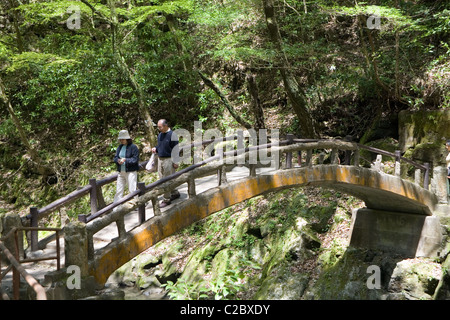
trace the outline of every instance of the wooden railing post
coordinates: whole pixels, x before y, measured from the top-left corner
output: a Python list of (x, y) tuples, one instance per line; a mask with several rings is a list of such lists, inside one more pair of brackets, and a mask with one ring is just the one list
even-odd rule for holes
[(118, 219), (116, 221), (116, 226), (118, 231), (118, 235), (119, 239), (121, 239), (125, 236), (126, 232), (125, 225), (124, 217), (123, 215)]
[(419, 169), (415, 169), (414, 176), (414, 180), (415, 184), (419, 185), (420, 187), (422, 179), (421, 174), (421, 170)]
[(90, 198), (91, 214), (95, 214), (98, 210), (98, 206), (97, 189), (97, 184), (96, 179), (89, 179), (89, 185), (91, 186), (90, 193)]
[[(345, 153), (344, 165), (350, 165), (351, 163), (351, 157), (352, 151), (350, 150), (346, 150)], [(349, 135), (347, 135), (344, 139), (344, 141), (348, 142), (352, 142), (353, 140), (353, 136)]]
[(354, 149), (354, 166), (359, 167), (360, 155), (360, 150), (358, 147), (355, 151)]
[(298, 150), (297, 155), (297, 164), (300, 168), (302, 165), (302, 150)]
[(154, 216), (160, 216), (161, 214), (161, 210), (159, 206), (158, 199), (157, 197), (154, 197), (151, 199), (152, 203)]
[[(38, 232), (37, 230), (33, 230), (29, 233), (31, 234), (30, 238), (31, 246), (31, 251), (37, 251), (38, 249)], [(38, 227), (38, 208), (36, 207), (31, 207), (30, 210), (31, 219), (30, 220), (30, 226), (33, 227)]]
[(334, 148), (333, 148), (331, 152), (330, 159), (331, 157), (331, 159), (330, 163), (333, 164), (338, 164), (338, 149)]
[(190, 177), (188, 181), (188, 194), (189, 198), (192, 198), (196, 196), (196, 192), (195, 179), (194, 177)]
[[(287, 169), (291, 169), (292, 167), (292, 152), (287, 152), (286, 155), (286, 164), (285, 168)], [(294, 136), (293, 134), (287, 134), (286, 139), (287, 137), (287, 145), (293, 144)]]
[(382, 171), (381, 170), (382, 162), (382, 156), (381, 154), (377, 154), (374, 166), (374, 169), (378, 172)]
[(307, 150), (306, 161), (306, 166), (308, 167), (312, 167), (312, 150), (310, 149)]
[(399, 150), (395, 150), (395, 162), (394, 175), (396, 176), (400, 176), (401, 174), (401, 162), (400, 164), (401, 158), (401, 151)]
[[(146, 217), (145, 216), (145, 202), (138, 207), (139, 222), (141, 225), (144, 221), (145, 222)], [(137, 186), (140, 191), (140, 194), (138, 194), (142, 197), (145, 193), (145, 183), (143, 182), (138, 182)]]
[[(20, 273), (18, 269), (14, 266), (13, 267), (13, 290), (14, 300), (20, 300)], [(14, 257), (16, 261), (20, 261), (17, 239), (15, 239), (14, 244)], [(17, 234), (16, 232), (15, 237)]]
[(428, 163), (424, 163), (425, 168), (424, 179), (424, 189), (429, 190), (430, 173), (430, 164)]
[(256, 165), (254, 164), (249, 164), (249, 176), (254, 177), (256, 177)]
[(226, 183), (227, 183), (226, 170), (226, 165), (222, 165), (217, 171), (218, 186), (220, 186)]
[[(86, 225), (77, 221), (73, 221), (75, 222), (71, 222), (65, 226), (64, 236), (65, 250), (65, 266), (75, 265), (80, 268), (80, 273), (81, 277), (86, 277), (89, 272), (89, 236), (87, 230)], [(93, 251), (91, 254), (93, 255)]]

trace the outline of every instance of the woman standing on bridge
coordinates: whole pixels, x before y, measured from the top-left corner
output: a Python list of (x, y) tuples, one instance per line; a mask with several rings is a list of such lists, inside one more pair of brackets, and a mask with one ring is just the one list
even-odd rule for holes
[(130, 193), (135, 191), (137, 187), (137, 173), (139, 169), (139, 151), (137, 146), (131, 142), (132, 140), (127, 130), (123, 130), (119, 132), (119, 136), (118, 138), (120, 145), (118, 146), (114, 160), (117, 166), (118, 175), (117, 182), (116, 193), (114, 197), (114, 202), (116, 202), (123, 197), (123, 194), (125, 186), (128, 182), (128, 190)]

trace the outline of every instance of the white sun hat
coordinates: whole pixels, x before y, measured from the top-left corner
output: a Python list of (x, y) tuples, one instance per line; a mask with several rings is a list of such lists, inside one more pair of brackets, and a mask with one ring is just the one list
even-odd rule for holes
[(121, 130), (119, 133), (118, 140), (125, 139), (131, 139), (131, 138), (127, 130)]

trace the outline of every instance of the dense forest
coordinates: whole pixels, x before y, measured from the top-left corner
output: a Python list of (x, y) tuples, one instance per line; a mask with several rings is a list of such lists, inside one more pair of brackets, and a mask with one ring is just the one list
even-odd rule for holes
[[(280, 128), (281, 134), (292, 133), (304, 137), (342, 137), (350, 134), (358, 141), (370, 141), (369, 129), (382, 119), (394, 122), (399, 110), (423, 110), (447, 108), (450, 103), (449, 69), (450, 3), (446, 1), (410, 0), (333, 1), (329, 0), (122, 0), (0, 0), (0, 165), (2, 178), (0, 184), (3, 210), (44, 204), (84, 183), (89, 176), (106, 174), (113, 170), (112, 158), (119, 130), (127, 128), (142, 151), (141, 160), (147, 159), (149, 148), (155, 144), (156, 131), (153, 125), (160, 117), (168, 119), (172, 127), (192, 130), (194, 121), (203, 121), (203, 128), (218, 128), (224, 131), (231, 128)], [(25, 192), (37, 189), (39, 193)]]

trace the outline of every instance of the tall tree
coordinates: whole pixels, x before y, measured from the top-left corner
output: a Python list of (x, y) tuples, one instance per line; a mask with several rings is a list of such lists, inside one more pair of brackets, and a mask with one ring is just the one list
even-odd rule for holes
[(198, 72), (198, 73), (206, 85), (212, 89), (220, 98), (221, 100), (224, 104), (227, 109), (233, 117), (239, 124), (248, 129), (252, 128), (252, 125), (246, 120), (239, 115), (229, 101), (223, 92), (217, 87), (212, 80), (208, 78), (203, 74), (199, 71)]
[(55, 174), (53, 170), (42, 160), (37, 151), (31, 144), (24, 128), (20, 120), (17, 116), (7, 94), (6, 89), (1, 78), (0, 79), (0, 97), (8, 112), (19, 134), (20, 139), (22, 143), (25, 147), (29, 155), (39, 174), (43, 175), (44, 177)]
[[(108, 0), (108, 4), (110, 13), (110, 17), (95, 9), (95, 8), (91, 3), (86, 0), (80, 0), (86, 5), (96, 14), (105, 21), (111, 25), (111, 38), (112, 50), (118, 66), (127, 77), (133, 88), (134, 88), (138, 103), (139, 110), (144, 120), (144, 128), (149, 142), (152, 146), (156, 146), (157, 140), (153, 125), (154, 122), (149, 110), (149, 107), (146, 102), (146, 94), (139, 82), (137, 81), (131, 66), (129, 65), (124, 57), (123, 50), (121, 45), (124, 39), (118, 36), (125, 33), (118, 19), (116, 11), (116, 4), (115, 0)], [(129, 32), (133, 32), (133, 29)]]
[(265, 127), (264, 118), (264, 114), (261, 103), (259, 95), (259, 91), (255, 78), (256, 77), (254, 73), (248, 73), (246, 76), (248, 91), (251, 97), (251, 108), (253, 112), (255, 119), (255, 129), (264, 129)]
[(308, 109), (308, 107), (301, 88), (291, 70), (291, 67), (283, 48), (282, 40), (277, 22), (275, 9), (273, 0), (263, 0), (264, 12), (267, 26), (270, 37), (281, 59), (279, 69), (282, 77), (286, 92), (299, 121), (301, 133), (303, 137), (314, 138), (318, 136), (315, 127), (314, 121)]

